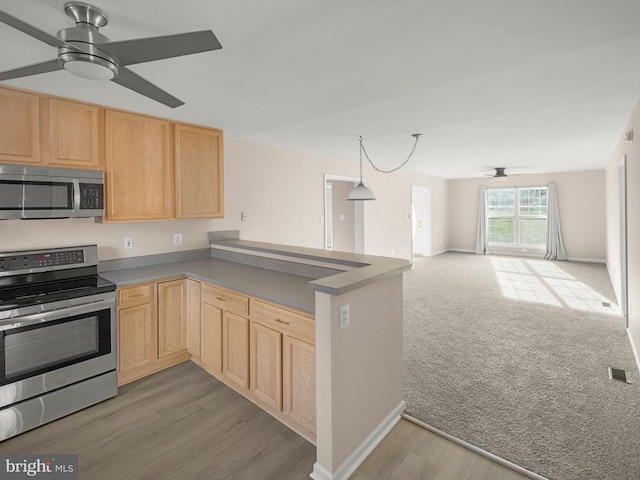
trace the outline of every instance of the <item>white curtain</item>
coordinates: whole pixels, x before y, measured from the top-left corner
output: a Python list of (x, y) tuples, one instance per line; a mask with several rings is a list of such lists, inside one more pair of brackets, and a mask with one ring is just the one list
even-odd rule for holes
[(559, 213), (557, 199), (557, 189), (555, 184), (550, 184), (548, 187), (548, 221), (547, 242), (545, 259), (552, 260), (566, 260), (567, 258), (563, 242), (561, 231)]
[(480, 190), (478, 204), (478, 217), (477, 232), (475, 252), (477, 254), (488, 254), (488, 248), (487, 226), (486, 203), (486, 187), (481, 187)]

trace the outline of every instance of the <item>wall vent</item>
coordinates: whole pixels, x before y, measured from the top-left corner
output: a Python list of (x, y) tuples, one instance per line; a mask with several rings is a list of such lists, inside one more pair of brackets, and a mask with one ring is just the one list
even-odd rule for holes
[(603, 301), (601, 302), (603, 307), (610, 308), (611, 306), (611, 304), (612, 303)]

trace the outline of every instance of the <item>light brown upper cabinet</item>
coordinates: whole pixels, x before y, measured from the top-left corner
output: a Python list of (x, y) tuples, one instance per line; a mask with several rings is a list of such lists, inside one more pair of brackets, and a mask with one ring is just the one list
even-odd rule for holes
[(173, 217), (173, 165), (171, 123), (165, 120), (117, 111), (105, 110), (105, 130), (106, 216), (107, 221), (136, 221), (169, 219)]
[(4, 163), (30, 164), (46, 166), (89, 169), (98, 170), (102, 168), (100, 140), (102, 129), (100, 111), (98, 106), (8, 89), (0, 88), (0, 160)]
[(99, 132), (103, 131), (99, 122), (99, 110), (97, 106), (51, 98), (48, 102), (48, 126), (49, 138), (48, 145), (49, 149), (48, 162), (51, 166), (89, 169), (100, 169), (102, 165), (99, 156)]
[(5, 163), (16, 163), (37, 164), (42, 162), (40, 140), (40, 97), (28, 93), (0, 88), (0, 160)]
[(176, 199), (175, 209), (177, 218), (223, 218), (223, 140), (222, 131), (179, 124), (175, 124), (175, 155)]

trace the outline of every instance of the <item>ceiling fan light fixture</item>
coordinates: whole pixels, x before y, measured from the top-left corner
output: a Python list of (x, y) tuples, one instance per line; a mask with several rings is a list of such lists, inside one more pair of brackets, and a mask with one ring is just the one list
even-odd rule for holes
[(79, 52), (67, 52), (58, 56), (58, 60), (61, 66), (67, 71), (75, 75), (86, 79), (95, 80), (103, 80), (101, 81), (111, 80), (117, 76), (118, 72), (118, 66), (107, 60), (97, 56)]
[(365, 186), (361, 180), (360, 183), (350, 191), (347, 197), (347, 200), (353, 200), (351, 201), (362, 200), (377, 200), (372, 190)]

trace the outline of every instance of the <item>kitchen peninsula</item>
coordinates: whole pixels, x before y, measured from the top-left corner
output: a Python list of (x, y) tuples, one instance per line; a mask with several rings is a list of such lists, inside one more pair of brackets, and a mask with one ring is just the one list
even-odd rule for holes
[[(403, 312), (402, 273), (412, 267), (409, 260), (328, 251), (240, 240), (237, 231), (210, 232), (211, 249), (104, 262), (100, 265), (101, 275), (115, 282), (122, 292), (139, 285), (163, 285), (181, 292), (186, 301), (187, 318), (182, 350), (164, 357), (183, 361), (189, 358), (316, 444), (317, 460), (311, 476), (317, 480), (347, 478), (395, 424), (404, 408), (402, 396), (402, 334)], [(210, 355), (203, 336), (220, 329), (207, 313), (221, 311), (228, 332), (236, 338), (246, 338), (252, 355)], [(273, 360), (268, 369), (256, 365), (258, 357), (261, 361)], [(225, 378), (218, 360), (232, 368)], [(186, 287), (178, 287), (173, 279), (186, 279)], [(278, 372), (271, 389), (269, 380), (274, 371)], [(203, 307), (196, 316), (193, 306)], [(133, 294), (145, 296), (143, 289)], [(167, 348), (177, 343), (165, 342)]]

